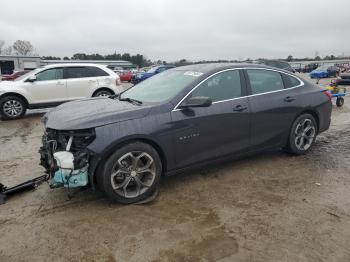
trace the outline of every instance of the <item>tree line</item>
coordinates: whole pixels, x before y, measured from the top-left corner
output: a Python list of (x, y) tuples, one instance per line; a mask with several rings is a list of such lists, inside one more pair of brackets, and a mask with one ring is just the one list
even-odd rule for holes
[[(128, 53), (119, 54), (115, 53), (111, 54), (103, 55), (96, 53), (91, 54), (81, 53), (77, 53), (70, 57), (66, 56), (62, 58), (62, 60), (121, 60), (128, 61), (132, 63), (141, 67), (149, 66), (155, 64), (167, 64), (167, 62), (162, 60), (154, 61), (153, 62), (141, 54), (131, 55)], [(5, 46), (5, 41), (0, 40), (0, 55), (22, 55), (24, 56), (35, 55), (33, 46), (30, 41), (22, 40), (17, 40), (11, 45)], [(350, 56), (341, 56), (327, 55), (323, 57), (319, 56), (317, 51), (314, 58), (295, 58), (290, 54), (286, 59), (281, 59), (289, 62), (304, 61), (311, 61), (315, 60), (318, 61), (327, 60), (346, 59), (350, 59)], [(181, 66), (191, 64), (205, 63), (212, 62), (243, 62), (236, 60), (210, 60), (212, 61), (205, 60), (193, 62), (189, 60), (185, 59), (181, 59), (171, 63), (177, 66)], [(42, 56), (41, 58), (44, 60), (61, 60), (61, 58), (56, 56)], [(250, 62), (253, 60), (249, 58), (243, 61), (246, 62)]]
[[(119, 60), (128, 61), (140, 67), (148, 66), (152, 64), (152, 62), (142, 55), (141, 54), (131, 55), (129, 53), (119, 54), (115, 53), (111, 54), (103, 55), (97, 53), (91, 54), (80, 53), (76, 53), (71, 57), (64, 56), (62, 60)], [(60, 57), (52, 56), (42, 56), (41, 58), (44, 60), (61, 60), (61, 58)]]

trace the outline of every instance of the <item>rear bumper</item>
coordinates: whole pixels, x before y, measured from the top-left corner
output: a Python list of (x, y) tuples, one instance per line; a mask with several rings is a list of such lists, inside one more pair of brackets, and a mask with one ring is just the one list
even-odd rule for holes
[(331, 101), (327, 101), (327, 103), (323, 104), (318, 108), (319, 124), (319, 128), (318, 133), (321, 133), (329, 129), (331, 121), (332, 107), (332, 103)]

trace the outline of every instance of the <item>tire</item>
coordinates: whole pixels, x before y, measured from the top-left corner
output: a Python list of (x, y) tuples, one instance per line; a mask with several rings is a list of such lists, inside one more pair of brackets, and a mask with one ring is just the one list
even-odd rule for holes
[(342, 107), (344, 104), (344, 98), (343, 97), (339, 97), (336, 99), (336, 103), (337, 107)]
[(314, 118), (311, 114), (303, 114), (295, 119), (291, 128), (289, 137), (287, 147), (288, 152), (295, 155), (301, 155), (306, 153), (311, 148), (315, 141), (317, 134), (317, 124)]
[(25, 101), (21, 98), (17, 96), (7, 96), (0, 99), (0, 114), (2, 119), (7, 120), (14, 120), (23, 117), (26, 112), (27, 108), (27, 105)]
[(98, 89), (93, 95), (93, 97), (99, 97), (106, 96), (110, 96), (114, 94), (111, 90), (105, 89)]
[[(118, 149), (108, 158), (102, 167), (102, 171), (99, 175), (98, 180), (99, 186), (108, 197), (114, 202), (125, 204), (129, 204), (141, 201), (152, 195), (152, 194), (158, 187), (162, 171), (162, 164), (159, 156), (156, 150), (150, 145), (140, 142), (133, 142)], [(136, 171), (141, 169), (141, 172)]]

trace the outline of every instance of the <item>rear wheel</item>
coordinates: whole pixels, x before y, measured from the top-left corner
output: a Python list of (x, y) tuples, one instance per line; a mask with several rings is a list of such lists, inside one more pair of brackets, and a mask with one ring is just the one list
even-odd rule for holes
[(0, 113), (2, 118), (6, 120), (11, 120), (20, 118), (25, 114), (27, 107), (25, 101), (21, 98), (17, 96), (8, 96), (1, 99), (0, 100)]
[(96, 91), (93, 95), (93, 97), (97, 97), (110, 96), (114, 94), (111, 90), (105, 89), (100, 89)]
[(143, 200), (152, 195), (158, 186), (162, 171), (162, 164), (158, 154), (154, 148), (147, 144), (140, 142), (135, 142), (126, 145), (118, 150), (108, 158), (103, 167), (99, 181), (104, 191), (112, 201), (114, 201), (125, 204), (134, 203)]
[(317, 125), (315, 120), (313, 116), (309, 114), (302, 114), (295, 120), (292, 126), (289, 137), (288, 146), (288, 151), (293, 154), (300, 155), (305, 153), (311, 148), (314, 143), (317, 133)]

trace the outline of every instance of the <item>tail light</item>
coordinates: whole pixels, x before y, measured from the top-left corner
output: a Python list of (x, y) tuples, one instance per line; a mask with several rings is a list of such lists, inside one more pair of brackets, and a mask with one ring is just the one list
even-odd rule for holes
[(328, 98), (330, 101), (332, 98), (332, 94), (328, 91), (324, 90), (323, 92)]

